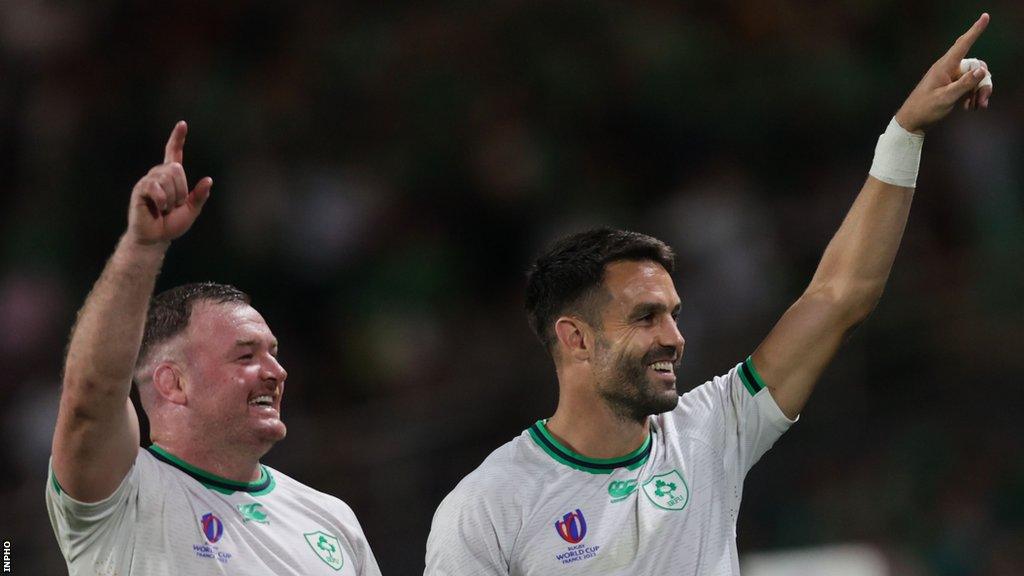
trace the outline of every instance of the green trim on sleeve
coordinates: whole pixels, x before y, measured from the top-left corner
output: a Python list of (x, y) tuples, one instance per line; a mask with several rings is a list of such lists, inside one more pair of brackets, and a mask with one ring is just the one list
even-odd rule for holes
[(62, 488), (54, 472), (51, 471), (51, 481), (54, 489), (58, 495), (63, 493)]
[(752, 357), (748, 357), (744, 362), (740, 364), (738, 371), (740, 378), (748, 392), (752, 397), (765, 387), (764, 383), (756, 369), (752, 360)]

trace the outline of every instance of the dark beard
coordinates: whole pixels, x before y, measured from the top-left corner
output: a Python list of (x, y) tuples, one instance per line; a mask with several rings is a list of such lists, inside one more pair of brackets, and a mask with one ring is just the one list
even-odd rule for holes
[[(641, 358), (632, 357), (622, 353), (611, 359), (606, 368), (606, 374), (611, 375), (607, 385), (598, 381), (598, 392), (617, 417), (626, 421), (643, 422), (651, 415), (658, 414), (674, 409), (678, 402), (678, 395), (657, 394), (655, 387), (647, 378), (647, 365), (655, 359), (673, 355), (675, 350), (670, 347), (650, 351)], [(607, 342), (598, 336), (597, 347), (607, 354)]]

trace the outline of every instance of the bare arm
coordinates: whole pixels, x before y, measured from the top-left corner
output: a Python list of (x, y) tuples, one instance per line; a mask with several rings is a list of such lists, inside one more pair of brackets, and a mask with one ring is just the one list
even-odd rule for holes
[(133, 371), (141, 344), (148, 304), (165, 253), (171, 241), (185, 233), (195, 220), (209, 195), (213, 180), (204, 177), (190, 193), (181, 163), (187, 126), (180, 121), (172, 132), (165, 150), (164, 163), (155, 167), (134, 186), (131, 196), (128, 227), (79, 313), (70, 341), (64, 372), (63, 387), (53, 443), (53, 470), (61, 486), (71, 497), (88, 502), (101, 500), (113, 492), (132, 466), (139, 444), (139, 425), (129, 397)]
[[(791, 419), (801, 412), (818, 379), (850, 331), (866, 318), (882, 295), (906, 225), (914, 189), (891, 185), (869, 176), (837, 232), (830, 242), (807, 289), (787, 311), (753, 354), (753, 361), (777, 404)], [(987, 107), (991, 89), (974, 90), (985, 75), (959, 74), (960, 61), (988, 24), (988, 15), (984, 14), (926, 74), (896, 115), (897, 122), (907, 131), (919, 133), (948, 114), (963, 98), (966, 108)]]

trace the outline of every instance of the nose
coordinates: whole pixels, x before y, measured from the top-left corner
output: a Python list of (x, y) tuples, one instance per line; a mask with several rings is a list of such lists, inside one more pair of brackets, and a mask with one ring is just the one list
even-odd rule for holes
[(661, 340), (661, 344), (667, 347), (678, 349), (677, 356), (681, 357), (685, 344), (685, 340), (677, 324), (673, 319), (664, 323), (667, 325), (666, 329), (662, 331)]
[(283, 366), (278, 362), (277, 358), (268, 355), (268, 360), (264, 363), (261, 378), (265, 380), (272, 380), (282, 384), (287, 379), (287, 372)]

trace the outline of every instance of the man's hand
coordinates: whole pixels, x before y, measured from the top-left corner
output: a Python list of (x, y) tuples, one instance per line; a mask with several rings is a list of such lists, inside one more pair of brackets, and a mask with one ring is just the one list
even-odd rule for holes
[(173, 129), (165, 148), (164, 162), (151, 169), (133, 188), (130, 205), (127, 237), (140, 244), (168, 243), (184, 234), (192, 225), (209, 196), (213, 180), (208, 177), (201, 179), (190, 192), (183, 166), (183, 148), (187, 133), (187, 124), (180, 120)]
[(987, 108), (992, 91), (992, 86), (977, 87), (987, 73), (987, 65), (981, 61), (981, 67), (961, 74), (960, 63), (967, 55), (970, 48), (985, 29), (989, 21), (989, 14), (983, 13), (967, 32), (960, 36), (946, 54), (932, 65), (896, 114), (896, 121), (907, 131), (919, 133), (931, 125), (945, 117), (962, 98), (964, 109)]

